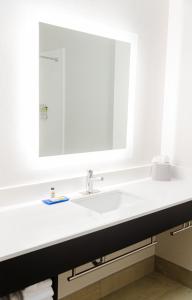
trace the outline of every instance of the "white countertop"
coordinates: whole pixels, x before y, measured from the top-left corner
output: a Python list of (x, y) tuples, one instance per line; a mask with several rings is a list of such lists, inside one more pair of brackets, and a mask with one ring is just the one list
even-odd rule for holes
[[(105, 214), (100, 214), (75, 204), (71, 201), (48, 206), (42, 203), (41, 200), (36, 200), (11, 206), (0, 208), (0, 261), (2, 261), (65, 241), (127, 221), (136, 218), (176, 205), (186, 202), (192, 199), (192, 180), (173, 180), (169, 182), (161, 182), (153, 181), (149, 179), (147, 179), (111, 187), (108, 189), (121, 190), (138, 197), (140, 200), (135, 203), (131, 210), (124, 211), (118, 214), (111, 213)], [(83, 197), (79, 194), (75, 194), (71, 197)], [(106, 187), (103, 191), (108, 191)]]

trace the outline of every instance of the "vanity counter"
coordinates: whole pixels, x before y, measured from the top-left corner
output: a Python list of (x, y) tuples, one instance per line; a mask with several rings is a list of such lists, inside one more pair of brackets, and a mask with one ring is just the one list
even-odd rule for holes
[[(49, 206), (44, 204), (41, 200), (29, 201), (27, 198), (25, 203), (21, 203), (10, 206), (0, 206), (0, 297), (4, 296), (10, 293), (24, 288), (30, 285), (44, 280), (48, 278), (53, 278), (55, 283), (55, 294), (54, 299), (57, 300), (57, 279), (58, 275), (77, 267), (105, 256), (152, 237), (160, 233), (189, 221), (192, 220), (192, 186), (190, 180), (173, 180), (169, 182), (156, 182), (148, 179), (138, 181), (106, 188), (100, 193), (112, 190), (124, 192), (132, 202), (131, 206), (126, 209), (119, 209), (102, 214), (76, 204), (77, 198), (83, 196), (79, 194), (73, 194), (70, 201)], [(5, 192), (3, 192), (4, 198), (6, 201)]]
[[(0, 252), (0, 262), (25, 254), (79, 237), (132, 220), (175, 206), (188, 202), (192, 199), (192, 181), (188, 180), (173, 180), (169, 182), (159, 182), (146, 179), (126, 184), (114, 186), (102, 191), (106, 191), (111, 189), (124, 191), (139, 198), (131, 209), (119, 214), (110, 213), (104, 214), (100, 214), (88, 209), (82, 207), (70, 201), (49, 206), (43, 204), (40, 200), (28, 203), (24, 203), (12, 206), (0, 208), (0, 239), (1, 243)], [(75, 194), (70, 197), (83, 197), (79, 194)]]

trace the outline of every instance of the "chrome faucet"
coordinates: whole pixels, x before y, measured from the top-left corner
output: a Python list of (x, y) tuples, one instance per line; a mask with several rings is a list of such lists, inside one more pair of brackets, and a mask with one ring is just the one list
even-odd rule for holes
[(93, 175), (93, 170), (88, 170), (87, 176), (86, 179), (86, 194), (92, 194), (98, 192), (98, 190), (94, 190), (93, 187), (94, 180), (95, 181), (103, 181), (104, 179), (105, 178)]

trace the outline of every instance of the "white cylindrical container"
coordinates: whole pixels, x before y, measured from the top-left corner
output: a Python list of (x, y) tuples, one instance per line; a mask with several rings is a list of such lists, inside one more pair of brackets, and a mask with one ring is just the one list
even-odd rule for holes
[(168, 163), (154, 163), (152, 166), (151, 176), (153, 180), (163, 181), (167, 181), (171, 180), (171, 165)]

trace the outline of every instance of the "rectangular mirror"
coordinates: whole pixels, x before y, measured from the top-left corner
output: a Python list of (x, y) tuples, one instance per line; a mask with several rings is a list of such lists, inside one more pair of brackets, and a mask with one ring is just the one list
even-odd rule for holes
[(39, 156), (48, 156), (118, 149), (126, 148), (127, 142), (128, 95), (129, 91), (130, 55), (131, 46), (129, 43), (94, 35), (42, 23), (39, 23), (39, 30), (39, 120)]

